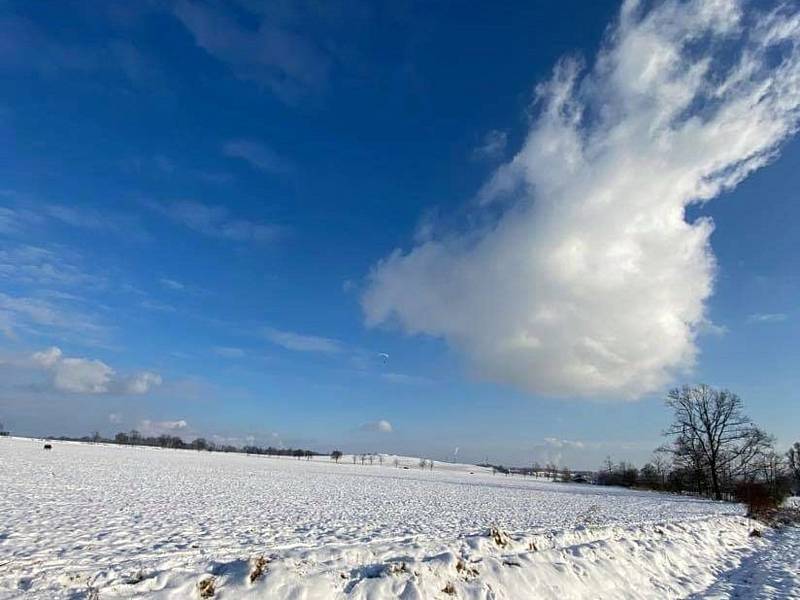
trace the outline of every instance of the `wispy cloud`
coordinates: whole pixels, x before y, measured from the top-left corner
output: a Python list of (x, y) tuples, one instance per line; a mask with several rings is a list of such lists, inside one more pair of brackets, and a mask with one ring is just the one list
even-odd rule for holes
[(380, 377), (385, 380), (392, 383), (408, 385), (426, 385), (431, 383), (431, 380), (425, 377), (393, 372), (380, 374)]
[(10, 245), (0, 251), (0, 278), (19, 283), (40, 286), (100, 286), (106, 282), (103, 278), (88, 272), (79, 265), (80, 259), (76, 254), (63, 248), (51, 249), (39, 246), (22, 244), (14, 246)]
[(91, 48), (84, 46), (59, 42), (48, 35), (30, 20), (22, 17), (5, 15), (0, 21), (0, 61), (3, 67), (29, 71), (37, 71), (42, 74), (51, 75), (61, 70), (78, 71), (90, 71), (99, 67), (98, 58)]
[(166, 203), (145, 202), (146, 206), (176, 222), (202, 234), (212, 237), (238, 242), (263, 243), (275, 241), (284, 230), (280, 226), (232, 216), (226, 207), (217, 205), (209, 205), (187, 200), (180, 200)]
[(95, 316), (67, 307), (64, 301), (57, 304), (42, 298), (26, 296), (13, 296), (0, 292), (0, 331), (11, 337), (15, 337), (17, 332), (24, 332), (29, 334), (67, 337), (79, 334), (84, 342), (95, 342), (106, 337), (108, 333), (108, 327), (100, 323)]
[(498, 130), (492, 130), (486, 133), (480, 144), (473, 151), (473, 157), (477, 159), (482, 159), (493, 160), (502, 158), (505, 153), (508, 140), (508, 136), (506, 132)]
[(265, 334), (268, 340), (275, 344), (292, 351), (331, 354), (341, 353), (344, 349), (343, 345), (339, 341), (329, 338), (267, 328)]
[(439, 336), (467, 356), (479, 376), (547, 395), (634, 398), (659, 389), (695, 364), (697, 337), (707, 325), (706, 302), (713, 290), (716, 266), (709, 240), (714, 226), (708, 217), (686, 221), (686, 206), (715, 198), (776, 157), (781, 144), (796, 132), (800, 115), (800, 14), (787, 5), (774, 12), (759, 12), (755, 5), (729, 1), (717, 2), (668, 0), (658, 3), (626, 2), (591, 68), (572, 57), (559, 62), (551, 79), (537, 86), (535, 112), (524, 144), (515, 157), (495, 171), (481, 191), (467, 229), (445, 231), (405, 252), (398, 249), (374, 266), (362, 301), (368, 326), (393, 321), (408, 333)]
[(393, 432), (393, 426), (389, 421), (381, 419), (376, 421), (368, 422), (363, 424), (358, 428), (362, 431), (368, 432), (389, 433)]
[(235, 359), (244, 357), (245, 353), (243, 349), (235, 347), (218, 346), (213, 348), (213, 351), (215, 354), (224, 358)]
[(774, 323), (786, 321), (788, 317), (785, 313), (755, 313), (747, 316), (747, 323)]
[(39, 201), (13, 191), (0, 192), (0, 195), (11, 199), (8, 206), (0, 207), (0, 232), (15, 234), (23, 234), (38, 230), (46, 226), (58, 226), (90, 230), (100, 233), (124, 233), (124, 240), (138, 242), (149, 241), (149, 235), (136, 216), (122, 211), (102, 210), (89, 206), (75, 203), (71, 204), (63, 204)]
[(572, 448), (583, 449), (585, 446), (584, 442), (577, 440), (573, 440), (561, 439), (553, 437), (544, 437), (544, 443), (549, 446), (556, 448)]
[(172, 313), (177, 311), (176, 307), (170, 304), (164, 303), (154, 299), (146, 298), (139, 303), (140, 307), (147, 310), (168, 313)]
[(285, 174), (291, 172), (293, 168), (292, 164), (287, 160), (281, 157), (273, 150), (263, 143), (252, 140), (239, 139), (226, 142), (223, 147), (223, 151), (226, 156), (241, 159), (248, 163), (251, 167), (264, 172), (275, 174)]
[[(9, 234), (16, 234), (23, 230), (25, 227), (33, 222), (41, 221), (41, 219), (32, 211), (10, 206), (0, 206), (0, 233)], [(0, 192), (0, 197), (12, 194), (12, 192)]]
[(186, 288), (185, 284), (173, 279), (167, 278), (160, 278), (159, 282), (164, 288), (175, 291), (181, 291)]
[(0, 67), (11, 70), (36, 73), (47, 78), (62, 75), (78, 75), (105, 72), (121, 73), (128, 82), (137, 86), (159, 82), (161, 78), (160, 70), (155, 61), (141, 52), (136, 46), (123, 39), (113, 39), (96, 42), (75, 43), (58, 39), (29, 19), (20, 16), (6, 15), (0, 18)]
[(40, 209), (40, 213), (44, 216), (67, 225), (77, 228), (100, 230), (114, 230), (129, 229), (130, 219), (121, 220), (119, 215), (104, 213), (88, 208), (58, 204), (45, 204)]
[(256, 27), (247, 27), (221, 6), (186, 0), (174, 4), (174, 14), (193, 36), (196, 44), (210, 55), (229, 65), (239, 78), (256, 82), (265, 86), (285, 102), (293, 102), (299, 97), (323, 89), (327, 81), (331, 63), (327, 55), (313, 44), (310, 40), (281, 26), (274, 15), (268, 18), (250, 14), (251, 20), (259, 21)]

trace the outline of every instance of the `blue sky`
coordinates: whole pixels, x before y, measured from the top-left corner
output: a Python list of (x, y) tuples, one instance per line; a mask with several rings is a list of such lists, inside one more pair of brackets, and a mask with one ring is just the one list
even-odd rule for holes
[(81, 434), (134, 428), (232, 441), (417, 454), (512, 463), (553, 460), (579, 467), (596, 467), (606, 455), (644, 462), (669, 419), (660, 398), (675, 383), (703, 381), (740, 392), (751, 415), (785, 446), (798, 437), (798, 293), (800, 146), (794, 138), (800, 105), (797, 15), (730, 1), (704, 11), (699, 3), (656, 3), (652, 9), (610, 2), (430, 3), (102, 2), (5, 2), (0, 11), (0, 419), (19, 434)]

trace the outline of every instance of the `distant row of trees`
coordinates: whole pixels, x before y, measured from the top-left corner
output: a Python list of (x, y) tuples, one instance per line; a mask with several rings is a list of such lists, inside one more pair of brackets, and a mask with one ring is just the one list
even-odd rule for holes
[(744, 412), (744, 404), (740, 397), (728, 390), (721, 390), (702, 384), (672, 389), (667, 396), (666, 403), (673, 413), (672, 423), (664, 434), (670, 440), (656, 451), (652, 460), (639, 469), (627, 462), (613, 463), (609, 458), (595, 477), (598, 484), (638, 487), (682, 493), (691, 493), (719, 500), (751, 501), (753, 497), (768, 498), (771, 504), (779, 504), (792, 490), (800, 488), (800, 442), (794, 444), (785, 455), (775, 451), (774, 439), (757, 426)]
[(186, 442), (182, 438), (172, 435), (145, 436), (135, 429), (128, 432), (119, 432), (112, 438), (104, 438), (98, 431), (89, 436), (78, 438), (61, 437), (53, 439), (101, 443), (113, 443), (117, 444), (203, 451), (253, 454), (271, 456), (287, 456), (299, 459), (304, 458), (308, 460), (320, 453), (304, 449), (265, 447), (250, 445), (241, 447), (228, 444), (219, 444), (202, 437)]
[[(381, 454), (371, 453), (365, 453), (359, 454), (355, 453), (350, 456), (353, 464), (372, 465), (377, 461), (379, 465), (383, 465), (385, 461), (385, 456)], [(434, 460), (421, 458), (418, 462), (419, 469), (426, 469), (434, 470)], [(344, 455), (340, 450), (333, 450), (330, 455), (330, 459), (338, 463)], [(396, 468), (400, 468), (400, 461), (398, 457), (394, 457), (393, 464)]]

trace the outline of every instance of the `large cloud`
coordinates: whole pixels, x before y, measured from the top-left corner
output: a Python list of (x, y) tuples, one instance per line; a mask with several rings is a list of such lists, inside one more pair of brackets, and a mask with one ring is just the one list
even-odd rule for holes
[(732, 187), (775, 156), (780, 143), (796, 132), (800, 102), (800, 17), (790, 12), (748, 13), (735, 0), (667, 2), (648, 10), (631, 1), (625, 3), (592, 68), (586, 70), (572, 57), (559, 62), (551, 80), (537, 87), (536, 113), (520, 153), (496, 171), (478, 195), (480, 200), (467, 229), (436, 234), (407, 252), (397, 250), (374, 267), (362, 300), (368, 325), (395, 320), (407, 333), (439, 336), (467, 355), (481, 376), (543, 394), (634, 397), (657, 389), (696, 361), (696, 336), (707, 322), (705, 302), (714, 289), (715, 261), (708, 241), (714, 226), (709, 219), (686, 221), (686, 206), (711, 199)]

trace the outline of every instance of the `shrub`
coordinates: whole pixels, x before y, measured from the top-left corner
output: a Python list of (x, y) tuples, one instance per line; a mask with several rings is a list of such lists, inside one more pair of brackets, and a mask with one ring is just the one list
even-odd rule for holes
[(777, 509), (780, 503), (770, 492), (769, 488), (766, 484), (758, 482), (741, 482), (736, 485), (735, 496), (738, 501), (746, 505), (748, 512), (748, 516), (755, 517), (762, 516), (772, 510)]

